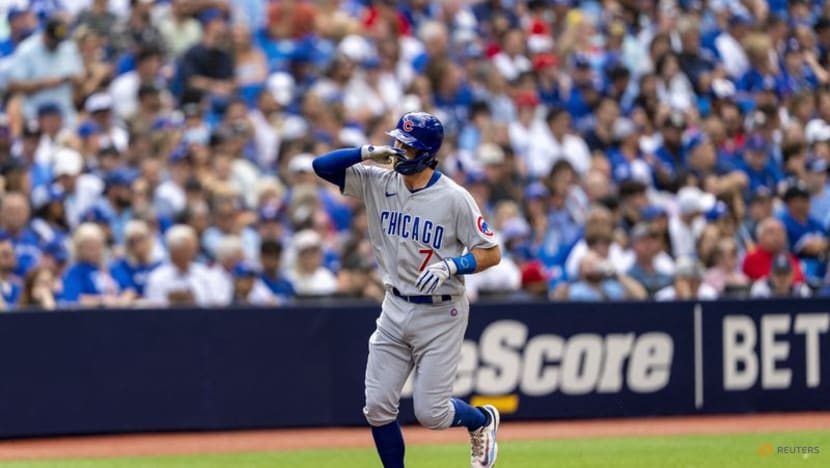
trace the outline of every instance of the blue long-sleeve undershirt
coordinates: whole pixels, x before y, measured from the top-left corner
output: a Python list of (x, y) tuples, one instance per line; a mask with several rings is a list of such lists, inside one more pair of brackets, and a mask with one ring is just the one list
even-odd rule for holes
[(316, 174), (326, 180), (339, 186), (342, 192), (345, 184), (345, 171), (349, 167), (362, 161), (360, 148), (348, 148), (333, 151), (315, 158), (313, 162), (313, 168)]

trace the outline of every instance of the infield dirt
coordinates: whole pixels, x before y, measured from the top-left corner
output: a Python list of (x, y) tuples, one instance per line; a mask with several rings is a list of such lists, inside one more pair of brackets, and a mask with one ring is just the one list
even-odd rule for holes
[[(274, 430), (197, 433), (141, 434), (47, 438), (0, 441), (0, 460), (107, 457), (253, 452), (332, 448), (373, 447), (370, 432), (365, 428), (323, 428), (319, 429)], [(504, 422), (499, 434), (499, 440), (526, 440), (603, 437), (672, 435), (749, 433), (756, 432), (830, 430), (830, 412), (776, 413), (745, 415), (641, 418), (538, 422)], [(432, 444), (463, 443), (468, 439), (464, 430), (431, 431), (417, 426), (404, 427), (404, 434), (408, 444)]]

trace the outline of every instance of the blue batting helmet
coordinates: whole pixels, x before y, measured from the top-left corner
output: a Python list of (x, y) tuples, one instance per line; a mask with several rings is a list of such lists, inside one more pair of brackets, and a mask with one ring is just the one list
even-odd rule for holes
[(443, 141), (444, 133), (443, 126), (438, 118), (431, 114), (423, 112), (411, 112), (401, 116), (395, 128), (386, 133), (402, 143), (419, 151), (417, 155), (412, 159), (401, 160), (395, 164), (395, 170), (400, 173), (406, 175), (420, 172), (430, 166), (434, 161)]

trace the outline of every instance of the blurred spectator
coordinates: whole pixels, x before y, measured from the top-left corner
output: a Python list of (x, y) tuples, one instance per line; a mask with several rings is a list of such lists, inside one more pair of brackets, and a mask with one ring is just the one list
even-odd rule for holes
[(221, 291), (215, 290), (213, 275), (207, 267), (194, 261), (199, 249), (199, 243), (195, 232), (192, 227), (185, 225), (177, 225), (170, 228), (165, 235), (166, 242), (169, 252), (169, 260), (152, 271), (148, 277), (145, 292), (145, 296), (149, 303), (155, 305), (185, 305), (212, 306), (221, 304)]
[[(111, 97), (113, 110), (119, 118), (124, 119), (135, 117), (140, 107), (139, 103), (154, 91), (160, 88), (165, 83), (160, 75), (162, 60), (161, 50), (144, 47), (135, 53), (135, 69), (117, 76), (110, 85), (108, 92)], [(136, 128), (136, 123), (131, 126)]]
[(186, 0), (172, 0), (167, 15), (159, 21), (159, 30), (167, 48), (174, 57), (178, 57), (183, 54), (200, 40), (202, 33), (202, 28), (198, 21), (192, 17), (194, 4)]
[(702, 215), (714, 207), (716, 199), (712, 194), (705, 193), (695, 187), (684, 187), (677, 193), (677, 215), (672, 217), (669, 221), (669, 231), (674, 256), (678, 258), (686, 256), (695, 258), (697, 254), (695, 246), (696, 240), (701, 233), (706, 222)]
[(99, 226), (89, 223), (83, 223), (75, 229), (72, 238), (72, 246), (74, 261), (70, 264), (63, 277), (63, 290), (60, 301), (72, 304), (78, 304), (84, 306), (100, 306), (115, 307), (127, 305), (134, 297), (134, 292), (127, 291), (122, 294), (118, 285), (113, 279), (104, 265), (106, 254), (105, 234)]
[(707, 284), (703, 282), (703, 267), (697, 260), (689, 257), (680, 257), (677, 261), (673, 284), (662, 289), (655, 294), (655, 300), (660, 301), (685, 300), (712, 300), (717, 299), (718, 295), (717, 291)]
[(268, 239), (263, 241), (260, 246), (260, 259), (262, 266), (260, 278), (266, 286), (279, 302), (284, 303), (291, 299), (295, 294), (293, 285), (283, 276), (281, 263), (283, 248), (282, 244), (277, 240)]
[(652, 297), (660, 290), (669, 286), (672, 282), (672, 277), (658, 270), (655, 265), (655, 259), (660, 251), (660, 245), (659, 241), (660, 235), (658, 231), (651, 229), (647, 224), (638, 224), (632, 231), (630, 240), (635, 256), (635, 263), (626, 273), (628, 276), (637, 281), (644, 287), (648, 295)]
[(811, 282), (820, 282), (824, 275), (829, 246), (828, 241), (828, 233), (818, 221), (809, 217), (810, 205), (810, 193), (807, 186), (801, 182), (794, 182), (786, 190), (783, 197), (787, 210), (781, 215), (780, 219), (786, 230), (789, 248), (801, 261), (806, 279)]
[(739, 257), (738, 246), (734, 239), (728, 238), (724, 238), (719, 240), (716, 245), (713, 257), (713, 266), (707, 270), (704, 276), (704, 283), (711, 287), (719, 296), (730, 297), (745, 297), (746, 290), (749, 286), (749, 279), (739, 270)]
[(59, 280), (50, 269), (38, 266), (27, 273), (23, 284), (23, 289), (20, 300), (20, 306), (24, 308), (30, 308), (44, 310), (54, 310), (57, 306), (57, 299), (62, 295), (60, 278)]
[(26, 7), (21, 8), (19, 5), (10, 5), (6, 11), (6, 21), (8, 25), (8, 37), (4, 40), (0, 42), (0, 57), (7, 57), (12, 55), (15, 51), (18, 45), (34, 33), (36, 26), (36, 19), (30, 10)]
[(225, 37), (228, 33), (228, 26), (223, 13), (217, 9), (207, 9), (200, 14), (200, 18), (203, 28), (203, 34), (200, 43), (189, 49), (183, 56), (179, 65), (179, 79), (181, 83), (183, 100), (187, 102), (199, 102), (203, 95), (219, 103), (227, 99), (233, 91), (234, 61), (227, 44), (225, 44)]
[(151, 10), (154, 0), (131, 0), (126, 19), (121, 19), (111, 31), (110, 40), (116, 54), (131, 54), (140, 46), (162, 47), (163, 43), (162, 37), (152, 20)]
[(584, 140), (573, 132), (571, 125), (571, 116), (565, 108), (552, 108), (546, 115), (545, 124), (534, 128), (530, 135), (531, 141), (526, 163), (529, 177), (540, 178), (547, 176), (556, 161), (563, 159), (569, 161), (578, 173), (582, 174), (588, 170), (591, 160), (590, 151)]
[[(811, 195), (810, 202), (809, 218), (819, 222), (829, 219), (827, 214), (830, 214), (830, 183), (828, 183), (828, 175), (830, 172), (830, 165), (823, 159), (816, 158), (808, 161), (807, 168), (806, 183)], [(826, 230), (830, 230), (830, 226), (826, 223), (822, 225)]]
[(750, 293), (750, 297), (755, 298), (769, 298), (774, 297), (783, 298), (793, 297), (800, 298), (812, 296), (810, 289), (806, 284), (797, 282), (795, 280), (793, 265), (788, 255), (784, 254), (779, 254), (773, 260), (769, 276), (753, 283)]
[(21, 295), (23, 285), (18, 277), (14, 275), (17, 261), (15, 255), (13, 244), (7, 234), (0, 232), (0, 311), (13, 308), (17, 305)]
[(758, 243), (755, 248), (748, 252), (743, 262), (743, 272), (752, 280), (757, 280), (765, 277), (770, 273), (772, 264), (773, 258), (780, 254), (788, 255), (793, 265), (793, 278), (796, 283), (804, 282), (804, 276), (797, 258), (789, 252), (787, 245), (787, 234), (784, 226), (778, 219), (768, 218), (759, 223), (756, 232)]
[(44, 245), (41, 257), (38, 266), (43, 269), (49, 270), (54, 278), (60, 282), (69, 260), (69, 251), (67, 247), (65, 238), (58, 238), (48, 242)]
[(8, 73), (8, 92), (23, 94), (22, 108), (25, 119), (34, 119), (40, 106), (53, 102), (69, 124), (74, 122), (76, 113), (73, 103), (72, 85), (80, 79), (84, 72), (78, 50), (74, 42), (69, 39), (69, 26), (61, 16), (53, 16), (48, 19), (42, 31), (33, 35), (21, 43), (15, 52)]
[(293, 286), (298, 296), (318, 296), (331, 295), (337, 291), (337, 280), (333, 273), (322, 265), (322, 240), (317, 232), (310, 230), (303, 230), (293, 236), (292, 246), (296, 253), (295, 263), (287, 272), (286, 276)]
[(5, 194), (2, 199), (2, 206), (0, 206), (0, 225), (3, 231), (3, 235), (9, 239), (13, 245), (17, 259), (14, 273), (21, 277), (30, 269), (36, 265), (40, 257), (39, 241), (35, 232), (29, 228), (30, 211), (29, 202), (25, 196), (14, 192)]
[(576, 301), (615, 301), (629, 299), (637, 299), (641, 300), (647, 298), (647, 292), (637, 281), (624, 274), (616, 272), (613, 267), (607, 261), (603, 261), (600, 256), (592, 252), (588, 252), (583, 257), (579, 266), (579, 279), (567, 285), (565, 299)]
[(153, 259), (153, 239), (146, 223), (140, 220), (131, 220), (126, 223), (124, 230), (124, 235), (126, 250), (124, 256), (113, 261), (109, 267), (111, 275), (122, 291), (133, 290), (137, 297), (143, 297), (149, 274), (162, 263)]
[(233, 280), (233, 297), (231, 303), (237, 305), (272, 305), (277, 303), (277, 299), (270, 291), (260, 278), (260, 274), (255, 267), (246, 262), (240, 262), (232, 269), (231, 273)]
[(92, 0), (91, 5), (80, 12), (75, 20), (76, 25), (84, 25), (99, 35), (108, 38), (114, 31), (114, 27), (118, 19), (116, 15), (109, 10), (109, 0)]

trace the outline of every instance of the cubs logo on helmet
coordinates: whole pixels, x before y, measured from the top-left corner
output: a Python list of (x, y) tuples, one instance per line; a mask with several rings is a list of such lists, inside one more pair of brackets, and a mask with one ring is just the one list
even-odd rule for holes
[(386, 134), (407, 146), (418, 150), (415, 156), (411, 159), (399, 160), (395, 165), (395, 171), (405, 175), (421, 172), (433, 163), (442, 144), (444, 135), (443, 125), (438, 118), (431, 114), (423, 112), (412, 112), (404, 115), (399, 119), (395, 129), (391, 130)]

